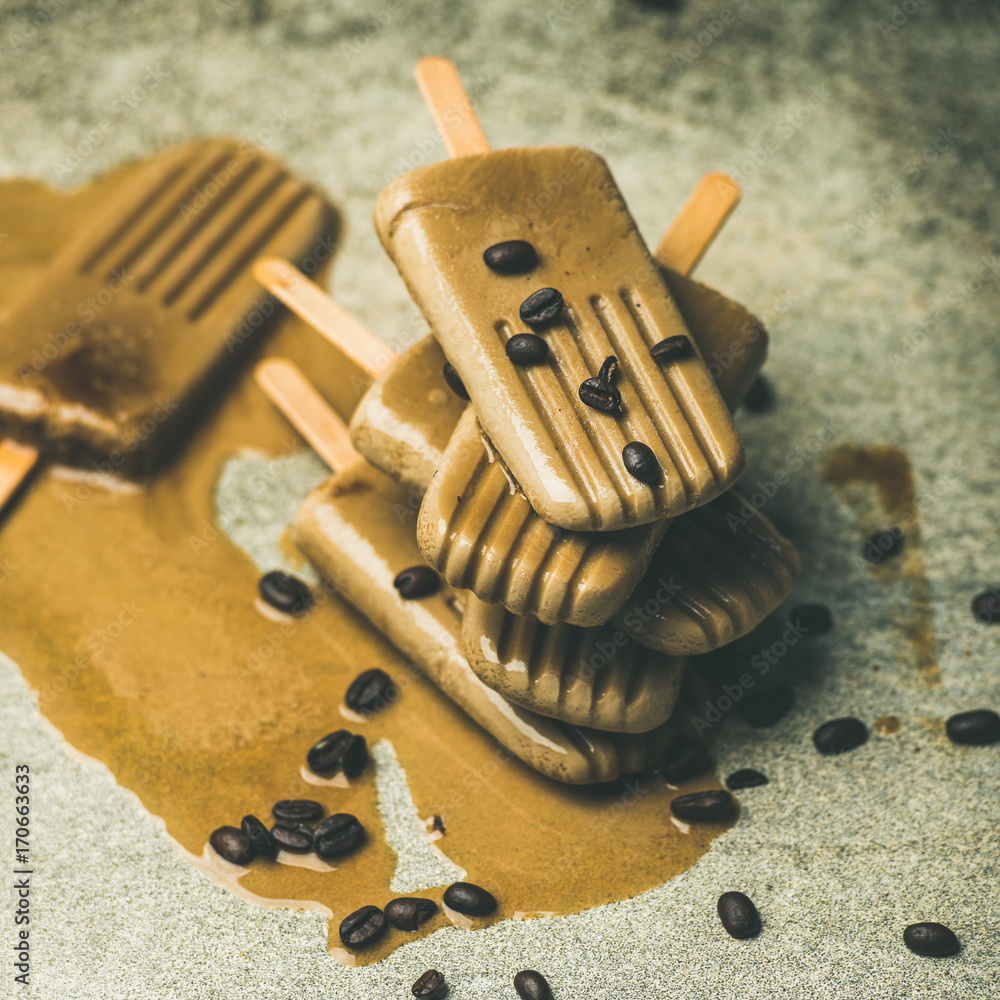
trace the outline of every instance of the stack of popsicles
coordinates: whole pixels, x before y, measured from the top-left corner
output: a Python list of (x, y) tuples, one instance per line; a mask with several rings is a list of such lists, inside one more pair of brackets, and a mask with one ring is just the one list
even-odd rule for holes
[[(717, 175), (705, 180), (652, 258), (603, 160), (582, 148), (550, 147), (489, 152), (453, 68), (442, 60), (424, 60), (417, 74), (454, 158), (400, 177), (381, 194), (375, 210), (377, 232), (434, 333), (398, 359), (305, 279), (279, 261), (258, 262), (258, 279), (378, 377), (353, 416), (350, 447), (342, 428), (287, 362), (269, 361), (259, 375), (272, 397), (326, 454), (336, 474), (306, 501), (295, 524), (297, 543), (319, 570), (484, 728), (530, 765), (564, 782), (599, 782), (655, 762), (686, 730), (686, 655), (711, 651), (745, 634), (787, 596), (798, 572), (797, 554), (761, 513), (747, 518), (731, 488), (744, 468), (742, 444), (730, 416), (763, 363), (767, 337), (746, 310), (682, 275), (695, 265), (739, 197), (735, 184)], [(702, 357), (718, 351), (737, 360), (714, 381)]]

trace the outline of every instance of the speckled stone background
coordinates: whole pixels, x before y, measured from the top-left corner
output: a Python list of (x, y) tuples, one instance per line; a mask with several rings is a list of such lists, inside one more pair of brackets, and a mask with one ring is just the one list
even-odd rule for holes
[[(481, 933), (448, 928), (365, 970), (341, 968), (327, 955), (322, 917), (255, 908), (190, 869), (154, 820), (94, 761), (78, 759), (41, 718), (15, 664), (0, 660), (0, 769), (29, 757), (38, 780), (32, 987), (15, 987), (10, 958), (12, 894), (0, 892), (0, 996), (71, 998), (402, 997), (426, 967), (446, 971), (453, 998), (512, 997), (511, 975), (526, 965), (548, 973), (557, 998), (988, 998), (1000, 994), (1000, 748), (956, 748), (943, 737), (943, 719), (959, 709), (1000, 705), (999, 628), (979, 625), (968, 610), (972, 595), (1000, 579), (997, 515), (1000, 469), (997, 192), (1000, 45), (996, 4), (966, 0), (723, 0), (667, 4), (606, 0), (408, 3), (403, 0), (161, 0), (149, 3), (4, 0), (0, 9), (0, 176), (31, 175), (68, 189), (118, 162), (200, 134), (228, 133), (263, 144), (330, 193), (345, 214), (348, 232), (332, 276), (339, 298), (398, 348), (423, 330), (369, 225), (373, 199), (390, 176), (443, 155), (410, 74), (418, 56), (439, 52), (458, 62), (492, 144), (584, 143), (606, 155), (647, 238), (654, 243), (703, 171), (722, 168), (742, 181), (745, 200), (698, 274), (758, 311), (774, 336), (769, 369), (780, 403), (770, 416), (741, 416), (753, 483), (789, 473), (766, 508), (801, 547), (804, 571), (795, 598), (829, 602), (838, 622), (831, 635), (797, 644), (776, 668), (796, 684), (796, 708), (772, 731), (751, 731), (731, 712), (715, 750), (723, 774), (745, 765), (763, 769), (772, 783), (740, 793), (742, 818), (691, 871), (637, 899), (566, 918), (501, 923)], [(842, 442), (899, 446), (915, 471), (941, 682), (921, 674), (903, 631), (912, 595), (904, 580), (858, 566), (863, 526), (876, 508), (865, 490), (840, 496), (818, 477), (825, 451)], [(839, 759), (819, 758), (809, 736), (819, 721), (839, 715), (898, 716), (903, 728)], [(713, 912), (718, 894), (738, 887), (758, 902), (765, 930), (750, 943), (728, 939)], [(295, 459), (257, 533), (243, 525), (258, 558), (318, 468)], [(952, 925), (964, 947), (953, 959), (917, 959), (901, 945), (902, 927), (925, 918)], [(239, 492), (241, 468), (230, 466), (223, 488)], [(13, 835), (5, 806), (1, 843)]]

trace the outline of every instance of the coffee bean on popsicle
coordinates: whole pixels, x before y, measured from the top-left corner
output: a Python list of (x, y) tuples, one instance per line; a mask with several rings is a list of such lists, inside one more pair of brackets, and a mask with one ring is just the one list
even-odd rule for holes
[(307, 763), (310, 769), (318, 774), (333, 773), (342, 769), (347, 777), (352, 778), (361, 773), (368, 760), (367, 744), (365, 738), (343, 729), (328, 734), (316, 743), (307, 753)]
[(483, 254), (483, 260), (490, 269), (496, 272), (504, 274), (520, 274), (532, 270), (537, 264), (537, 254), (533, 245), (524, 240), (514, 239), (495, 244), (488, 248)]
[(637, 479), (648, 484), (653, 484), (658, 481), (661, 472), (659, 464), (652, 450), (646, 445), (640, 442), (632, 441), (625, 446), (622, 452), (623, 461), (627, 472)]
[(663, 777), (668, 783), (676, 785), (709, 771), (712, 767), (712, 761), (703, 743), (696, 742), (686, 744), (671, 753), (661, 766), (660, 770)]
[(670, 803), (670, 809), (677, 818), (687, 822), (711, 822), (725, 819), (733, 814), (735, 807), (734, 801), (729, 791), (719, 790), (709, 790), (675, 797)]
[(676, 335), (661, 340), (650, 349), (650, 354), (653, 359), (661, 364), (686, 358), (694, 355), (694, 346), (686, 335)]
[(516, 991), (521, 1000), (551, 1000), (551, 991), (548, 983), (544, 976), (535, 970), (522, 970), (514, 976), (513, 984)]
[(554, 321), (562, 311), (564, 304), (563, 297), (559, 291), (553, 288), (543, 288), (534, 292), (523, 301), (519, 310), (519, 315), (522, 321), (533, 327), (543, 327)]
[(754, 381), (746, 393), (743, 402), (744, 408), (753, 413), (764, 413), (773, 409), (776, 399), (775, 391), (770, 381), (765, 376), (760, 375)]
[(358, 675), (348, 687), (345, 697), (345, 702), (352, 710), (365, 714), (371, 714), (382, 710), (394, 701), (399, 692), (389, 674), (378, 668), (371, 668)]
[(447, 994), (448, 990), (447, 984), (442, 974), (436, 970), (430, 969), (423, 973), (412, 986), (411, 991), (412, 995), (419, 1000), (439, 1000)]
[(449, 388), (460, 398), (467, 401), (470, 398), (462, 380), (455, 369), (449, 362), (445, 362), (443, 369), (443, 376)]
[(433, 916), (438, 910), (437, 904), (432, 899), (413, 897), (401, 897), (392, 900), (387, 904), (384, 911), (387, 918), (397, 930), (414, 931)]
[(507, 357), (512, 363), (522, 366), (528, 366), (540, 363), (545, 360), (549, 352), (549, 344), (539, 336), (532, 334), (516, 334), (507, 341), (505, 349)]
[(735, 771), (726, 778), (725, 783), (728, 788), (733, 791), (765, 785), (769, 783), (769, 779), (761, 772), (755, 769), (749, 768), (745, 768)]
[(979, 709), (956, 714), (947, 719), (946, 732), (952, 742), (967, 745), (987, 745), (1000, 742), (1000, 715), (989, 709)]
[(774, 684), (748, 697), (740, 706), (739, 711), (744, 720), (753, 728), (767, 728), (779, 721), (792, 707), (794, 700), (794, 694), (789, 686)]
[(276, 609), (285, 613), (295, 615), (303, 613), (312, 605), (312, 597), (308, 587), (302, 580), (281, 571), (275, 570), (267, 573), (259, 580), (258, 590), (262, 599)]
[(313, 829), (306, 823), (297, 823), (290, 821), (279, 821), (270, 831), (272, 837), (281, 850), (296, 854), (306, 854), (312, 852), (314, 845)]
[(960, 944), (954, 932), (946, 926), (936, 922), (922, 922), (909, 925), (904, 929), (903, 940), (908, 949), (919, 955), (929, 957), (944, 957), (954, 954), (960, 950)]
[(320, 803), (313, 800), (297, 799), (295, 800), (281, 800), (272, 805), (272, 813), (275, 819), (281, 822), (314, 822), (322, 817), (324, 809)]
[(355, 815), (347, 813), (337, 813), (322, 821), (313, 832), (314, 849), (318, 856), (324, 859), (328, 859), (346, 854), (356, 849), (365, 839), (365, 829)]
[(255, 852), (252, 846), (241, 830), (232, 826), (223, 826), (213, 831), (210, 837), (210, 843), (213, 849), (222, 857), (233, 864), (242, 865), (249, 864), (255, 856)]
[(450, 885), (445, 891), (443, 898), (444, 902), (449, 908), (466, 915), (479, 917), (489, 915), (497, 908), (497, 900), (489, 891), (475, 884), (466, 882), (457, 882)]
[(992, 624), (1000, 622), (1000, 588), (993, 588), (982, 592), (975, 597), (972, 602), (972, 610), (977, 620), (985, 624)]
[(580, 386), (578, 391), (581, 401), (593, 408), (608, 413), (619, 415), (622, 409), (622, 401), (620, 391), (615, 387), (595, 377), (586, 379)]
[(817, 750), (823, 755), (838, 755), (854, 749), (864, 744), (868, 738), (868, 729), (862, 721), (853, 717), (844, 717), (828, 721), (817, 728), (813, 735), (813, 741)]
[(403, 570), (396, 576), (393, 582), (394, 586), (404, 599), (419, 599), (434, 593), (441, 587), (441, 580), (438, 574), (430, 567), (426, 565), (416, 565)]
[(256, 855), (262, 857), (272, 858), (276, 855), (278, 847), (266, 826), (255, 816), (248, 815), (243, 817), (241, 824), (241, 831), (253, 849)]
[(343, 944), (347, 947), (357, 949), (369, 946), (378, 940), (386, 931), (388, 925), (384, 912), (375, 905), (368, 905), (360, 908), (343, 919), (339, 928), (339, 935)]
[(756, 936), (761, 931), (761, 920), (756, 906), (744, 893), (732, 891), (721, 895), (717, 904), (717, 911), (724, 928), (733, 938), (744, 939)]
[(807, 636), (814, 637), (828, 633), (833, 628), (833, 618), (830, 609), (825, 605), (818, 603), (804, 603), (793, 608), (789, 617)]

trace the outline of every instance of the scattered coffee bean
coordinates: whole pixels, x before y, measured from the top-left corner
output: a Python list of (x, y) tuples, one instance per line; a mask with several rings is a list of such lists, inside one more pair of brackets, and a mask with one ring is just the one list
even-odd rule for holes
[(972, 610), (977, 620), (985, 624), (991, 624), (1000, 622), (1000, 588), (993, 588), (982, 592), (975, 597), (972, 602)]
[(744, 408), (753, 413), (763, 413), (772, 410), (776, 401), (776, 395), (772, 383), (763, 375), (757, 377), (748, 390), (743, 401)]
[(241, 865), (249, 864), (255, 857), (254, 849), (249, 841), (239, 828), (231, 826), (222, 826), (214, 831), (210, 837), (210, 844), (217, 854), (234, 864)]
[(448, 386), (456, 396), (464, 400), (469, 400), (469, 396), (463, 382), (455, 369), (449, 362), (445, 362), (443, 369), (443, 376)]
[(432, 968), (421, 975), (411, 988), (412, 995), (421, 1000), (439, 1000), (447, 994), (448, 988), (443, 975)]
[(833, 628), (833, 619), (831, 611), (827, 606), (819, 603), (808, 603), (795, 606), (790, 613), (790, 619), (807, 635), (811, 637), (819, 636), (827, 633)]
[(537, 254), (533, 245), (524, 240), (515, 239), (496, 244), (488, 248), (483, 255), (483, 260), (490, 269), (503, 274), (519, 274), (532, 270), (537, 264)]
[(433, 916), (438, 910), (437, 904), (432, 900), (424, 898), (402, 897), (391, 900), (387, 905), (384, 912), (387, 918), (397, 930), (414, 931)]
[(547, 342), (535, 334), (516, 334), (507, 341), (505, 349), (507, 358), (513, 363), (522, 366), (528, 366), (540, 363), (545, 360), (549, 352), (549, 346)]
[(460, 913), (471, 916), (487, 916), (497, 908), (497, 901), (493, 895), (485, 889), (472, 883), (462, 882), (457, 882), (450, 885), (445, 891), (443, 898), (445, 904), (450, 908)]
[(694, 346), (686, 335), (675, 335), (662, 340), (650, 349), (650, 356), (659, 363), (664, 363), (689, 357), (694, 354)]
[(272, 815), (281, 822), (314, 822), (322, 817), (324, 809), (320, 803), (312, 800), (282, 800), (272, 805)]
[(772, 685), (748, 697), (739, 707), (740, 714), (747, 723), (754, 728), (767, 728), (778, 722), (792, 708), (794, 697), (792, 690), (784, 685)]
[(864, 550), (864, 556), (870, 562), (876, 564), (897, 555), (904, 549), (905, 539), (901, 528), (897, 525), (874, 533), (867, 539)]
[(661, 472), (659, 464), (652, 450), (646, 445), (640, 442), (632, 441), (625, 446), (622, 452), (623, 461), (626, 469), (634, 478), (649, 484), (654, 484), (659, 480)]
[(339, 928), (339, 935), (343, 944), (347, 947), (357, 949), (367, 947), (379, 939), (385, 932), (388, 926), (384, 912), (375, 905), (368, 905), (360, 908), (343, 919)]
[(732, 815), (735, 809), (735, 804), (730, 792), (722, 790), (710, 790), (678, 796), (670, 801), (670, 808), (675, 816), (685, 822), (709, 822), (723, 820)]
[(429, 565), (416, 565), (403, 570), (393, 579), (394, 586), (404, 599), (419, 599), (432, 594), (439, 590), (441, 585), (441, 580), (439, 576)]
[(302, 580), (281, 571), (275, 570), (267, 573), (259, 580), (258, 588), (261, 598), (276, 609), (285, 613), (295, 615), (304, 613), (312, 605), (312, 596), (308, 587)]
[(363, 736), (353, 734), (346, 730), (338, 730), (329, 734), (315, 744), (307, 753), (307, 764), (312, 771), (319, 774), (327, 774), (342, 770), (346, 777), (354, 778), (361, 774), (368, 761), (368, 752), (366, 740)]
[(733, 938), (744, 939), (756, 936), (761, 931), (761, 920), (756, 906), (745, 894), (735, 891), (731, 891), (720, 896), (717, 906), (718, 914), (725, 929)]
[(586, 405), (603, 412), (619, 415), (622, 409), (622, 402), (621, 395), (618, 389), (612, 385), (603, 382), (598, 378), (588, 378), (580, 386), (578, 391), (579, 397)]
[(611, 383), (619, 367), (617, 356), (611, 355), (606, 358), (602, 364), (597, 377), (599, 381), (607, 384)]
[(909, 925), (904, 930), (903, 936), (904, 944), (913, 952), (921, 956), (934, 957), (944, 957), (954, 954), (960, 950), (960, 944), (954, 932), (946, 926), (936, 922), (922, 922)]
[(305, 822), (281, 821), (271, 828), (271, 835), (281, 850), (296, 854), (306, 854), (312, 852), (314, 847), (314, 836), (312, 828)]
[(336, 813), (322, 821), (313, 832), (313, 842), (315, 851), (322, 859), (328, 859), (349, 853), (361, 845), (365, 838), (364, 827), (354, 815), (346, 813)]
[(521, 1000), (551, 1000), (551, 991), (548, 983), (544, 976), (535, 970), (522, 970), (515, 975), (513, 982), (514, 988)]
[(256, 856), (272, 858), (276, 855), (278, 849), (277, 845), (266, 826), (256, 817), (251, 814), (243, 817), (241, 824), (241, 831), (253, 850)]
[(687, 744), (672, 752), (661, 767), (662, 776), (668, 783), (676, 785), (709, 771), (712, 767), (712, 761), (703, 743), (697, 742)]
[(736, 771), (727, 777), (725, 783), (729, 789), (734, 791), (768, 784), (769, 780), (766, 775), (755, 769), (749, 768), (744, 768)]
[(828, 721), (817, 728), (813, 735), (813, 741), (817, 750), (823, 755), (837, 755), (854, 749), (864, 744), (868, 738), (868, 729), (862, 721), (853, 717), (844, 717)]
[(946, 724), (946, 731), (949, 738), (955, 743), (969, 745), (986, 745), (1000, 742), (1000, 715), (989, 709), (981, 709), (959, 713), (950, 717)]
[(363, 672), (352, 681), (345, 695), (345, 701), (348, 707), (355, 711), (366, 714), (374, 713), (382, 710), (398, 697), (399, 692), (388, 673), (378, 668), (373, 668)]
[(564, 303), (563, 297), (560, 292), (553, 288), (542, 288), (531, 294), (520, 306), (519, 313), (521, 320), (530, 326), (538, 328), (547, 325), (557, 318), (563, 309)]

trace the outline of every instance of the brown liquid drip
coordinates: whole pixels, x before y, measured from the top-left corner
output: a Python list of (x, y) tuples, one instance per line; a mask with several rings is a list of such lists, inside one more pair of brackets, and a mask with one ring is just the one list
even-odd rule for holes
[[(827, 455), (822, 471), (823, 480), (835, 486), (856, 511), (864, 534), (858, 541), (859, 551), (865, 538), (876, 531), (898, 525), (905, 536), (904, 549), (899, 555), (869, 566), (877, 578), (889, 582), (905, 581), (909, 588), (909, 613), (902, 623), (903, 632), (913, 652), (918, 672), (932, 686), (941, 684), (930, 584), (926, 569), (916, 497), (916, 483), (908, 457), (902, 449), (894, 446), (866, 446), (844, 445), (834, 449)], [(868, 484), (874, 485), (879, 504), (875, 507), (867, 496), (852, 487)]]
[[(362, 617), (332, 596), (301, 620), (281, 625), (255, 611), (258, 571), (214, 524), (213, 491), (224, 461), (246, 446), (275, 455), (304, 447), (252, 381), (246, 368), (229, 396), (208, 418), (176, 465), (145, 487), (117, 493), (43, 470), (0, 526), (0, 562), (10, 567), (0, 602), (1, 644), (40, 695), (41, 710), (76, 749), (107, 764), (121, 786), (131, 789), (185, 851), (201, 858), (211, 830), (252, 813), (269, 823), (271, 803), (284, 797), (316, 798), (330, 811), (352, 811), (368, 829), (368, 843), (329, 873), (258, 860), (240, 880), (240, 888), (276, 905), (322, 905), (330, 910), (330, 947), (339, 948), (338, 922), (361, 904), (386, 904), (397, 859), (381, 828), (372, 766), (348, 787), (316, 787), (300, 777), (306, 751), (317, 738), (341, 726), (393, 744), (420, 817), (441, 816), (448, 832), (436, 845), (500, 900), (497, 915), (476, 925), (519, 914), (573, 912), (646, 891), (691, 866), (726, 825), (694, 826), (685, 834), (669, 818), (671, 791), (657, 775), (593, 789), (560, 786), (512, 759), (430, 684), (407, 673), (405, 661)], [(0, 184), (0, 214), (9, 237), (0, 243), (0, 297), (31, 280), (82, 217), (130, 168), (123, 168), (68, 196), (22, 180)], [(361, 375), (304, 325), (285, 317), (269, 346), (299, 363), (343, 415), (354, 409)], [(370, 722), (345, 721), (338, 710), (348, 683), (362, 668), (384, 667), (403, 687), (400, 701)], [(441, 912), (415, 935), (390, 929), (380, 946), (357, 957), (365, 963), (447, 923)], [(719, 787), (712, 777), (684, 788)], [(443, 886), (420, 893), (440, 901)]]

